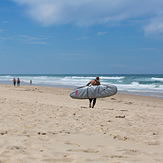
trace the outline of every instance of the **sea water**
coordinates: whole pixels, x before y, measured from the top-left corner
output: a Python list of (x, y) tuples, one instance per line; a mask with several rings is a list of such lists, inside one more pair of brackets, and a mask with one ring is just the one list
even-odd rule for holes
[(37, 85), (55, 87), (62, 87), (73, 88), (86, 85), (90, 80), (95, 79), (96, 76), (99, 76), (101, 84), (111, 84), (117, 86), (119, 92), (131, 94), (145, 95), (150, 96), (160, 97), (163, 98), (163, 74), (157, 74), (159, 75), (153, 74), (125, 74), (121, 75), (115, 74), (108, 74), (110, 75), (104, 74), (68, 74), (70, 75), (63, 74), (59, 75), (49, 74), (18, 74), (20, 75), (2, 74), (4, 75), (0, 75), (0, 83), (7, 84), (12, 84), (13, 77), (14, 78), (20, 78), (22, 86), (23, 85), (29, 85), (31, 79), (33, 85)]

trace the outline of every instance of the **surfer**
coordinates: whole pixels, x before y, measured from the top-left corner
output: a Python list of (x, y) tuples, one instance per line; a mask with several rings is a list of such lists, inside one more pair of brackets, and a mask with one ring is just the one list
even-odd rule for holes
[[(91, 80), (86, 86), (89, 86), (91, 83), (92, 86), (96, 85), (100, 85), (99, 78), (97, 75), (96, 79)], [(96, 98), (91, 99), (89, 99), (89, 106), (91, 109), (91, 105), (93, 99), (93, 105), (92, 106), (93, 109), (96, 103)]]
[(21, 79), (17, 78), (17, 86), (20, 86), (20, 80)]
[(15, 87), (16, 84), (16, 80), (17, 79), (13, 78), (13, 83)]

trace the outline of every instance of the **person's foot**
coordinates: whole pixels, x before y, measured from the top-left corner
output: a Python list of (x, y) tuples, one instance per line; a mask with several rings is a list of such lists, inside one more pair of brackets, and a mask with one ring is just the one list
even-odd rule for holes
[(91, 103), (89, 103), (89, 108), (91, 108)]

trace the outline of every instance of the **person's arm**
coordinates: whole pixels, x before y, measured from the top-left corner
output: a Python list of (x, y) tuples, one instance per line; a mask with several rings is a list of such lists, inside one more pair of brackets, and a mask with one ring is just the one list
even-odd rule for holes
[(91, 84), (92, 80), (91, 81), (85, 86), (89, 86)]
[(89, 86), (90, 82), (89, 83), (85, 86)]

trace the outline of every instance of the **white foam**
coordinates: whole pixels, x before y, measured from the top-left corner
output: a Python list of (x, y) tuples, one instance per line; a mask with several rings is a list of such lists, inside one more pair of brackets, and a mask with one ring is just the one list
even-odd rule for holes
[(163, 78), (156, 78), (152, 77), (151, 79), (157, 81), (163, 81)]
[[(22, 83), (29, 84), (31, 79), (33, 84), (39, 84), (52, 85), (57, 85), (82, 86), (86, 85), (89, 81), (95, 78), (95, 75), (93, 78), (93, 75), (88, 76), (88, 74), (86, 77), (82, 76), (78, 76), (72, 75), (73, 76), (67, 75), (68, 76), (60, 75), (39, 75), (41, 76), (37, 75), (35, 76), (33, 75), (1, 75), (0, 77), (0, 81), (7, 81), (12, 82), (13, 78), (17, 78), (19, 77)], [(163, 78), (153, 78), (155, 77), (149, 78), (147, 77), (142, 79), (138, 78), (136, 80), (131, 78), (125, 80), (125, 76), (102, 76), (101, 74), (100, 79), (101, 84), (112, 84), (117, 86), (118, 90), (124, 91), (137, 92), (159, 92), (163, 93), (163, 85), (161, 84), (156, 83), (146, 84), (139, 84), (139, 80), (144, 81), (152, 80), (163, 81)]]
[(116, 84), (116, 85), (118, 89), (118, 90), (122, 91), (137, 92), (158, 92), (163, 93), (163, 85), (157, 85), (157, 86), (154, 84), (140, 84), (137, 82), (133, 82), (130, 84)]
[(118, 77), (119, 76), (115, 77), (109, 77), (101, 76), (98, 78), (102, 79), (115, 80), (117, 80), (125, 78), (124, 76)]

